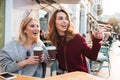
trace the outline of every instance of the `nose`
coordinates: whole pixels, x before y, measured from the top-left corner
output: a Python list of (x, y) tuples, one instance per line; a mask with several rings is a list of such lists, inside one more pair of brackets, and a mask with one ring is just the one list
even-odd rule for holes
[(63, 22), (65, 23), (69, 20), (64, 19), (63, 18)]
[(35, 26), (33, 29), (35, 31), (39, 32), (40, 31), (40, 27)]

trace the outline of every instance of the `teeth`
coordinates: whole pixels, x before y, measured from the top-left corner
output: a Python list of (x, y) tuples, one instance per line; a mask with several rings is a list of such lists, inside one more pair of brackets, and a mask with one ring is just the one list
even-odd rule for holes
[(61, 25), (63, 26), (61, 27), (67, 27), (65, 26)]

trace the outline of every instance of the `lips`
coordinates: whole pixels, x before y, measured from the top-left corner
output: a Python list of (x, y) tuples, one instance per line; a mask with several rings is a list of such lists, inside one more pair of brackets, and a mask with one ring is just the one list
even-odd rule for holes
[(38, 32), (33, 32), (33, 34), (34, 36), (38, 35)]
[(67, 26), (65, 25), (60, 25), (62, 26), (60, 27), (67, 28)]

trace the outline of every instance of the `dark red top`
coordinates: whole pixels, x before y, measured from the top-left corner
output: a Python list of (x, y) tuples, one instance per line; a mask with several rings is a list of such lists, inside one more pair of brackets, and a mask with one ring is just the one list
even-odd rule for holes
[(59, 41), (58, 46), (57, 55), (56, 59), (57, 58), (59, 62), (59, 67), (64, 70), (67, 70), (68, 72), (77, 71), (81, 71), (88, 72), (88, 68), (87, 66), (85, 57), (86, 57), (92, 60), (96, 60), (98, 55), (98, 53), (100, 49), (101, 45), (100, 41), (102, 40), (93, 38), (93, 44), (92, 48), (89, 47), (85, 40), (80, 34), (76, 34), (73, 40), (72, 40), (68, 43), (66, 43), (64, 37), (62, 36), (59, 37)]

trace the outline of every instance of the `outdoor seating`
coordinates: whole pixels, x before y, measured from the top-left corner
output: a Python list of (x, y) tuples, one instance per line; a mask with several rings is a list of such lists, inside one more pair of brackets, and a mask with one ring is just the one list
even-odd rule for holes
[(58, 61), (56, 60), (54, 61), (53, 62), (50, 68), (50, 76), (53, 76), (53, 71), (57, 71), (58, 67)]
[[(110, 74), (110, 64), (109, 53), (110, 47), (106, 46), (102, 46), (98, 55), (98, 57), (96, 61), (90, 61), (90, 67), (92, 72), (97, 71), (98, 71), (102, 68), (108, 68), (109, 76)], [(103, 65), (104, 62), (105, 62), (107, 63)]]

